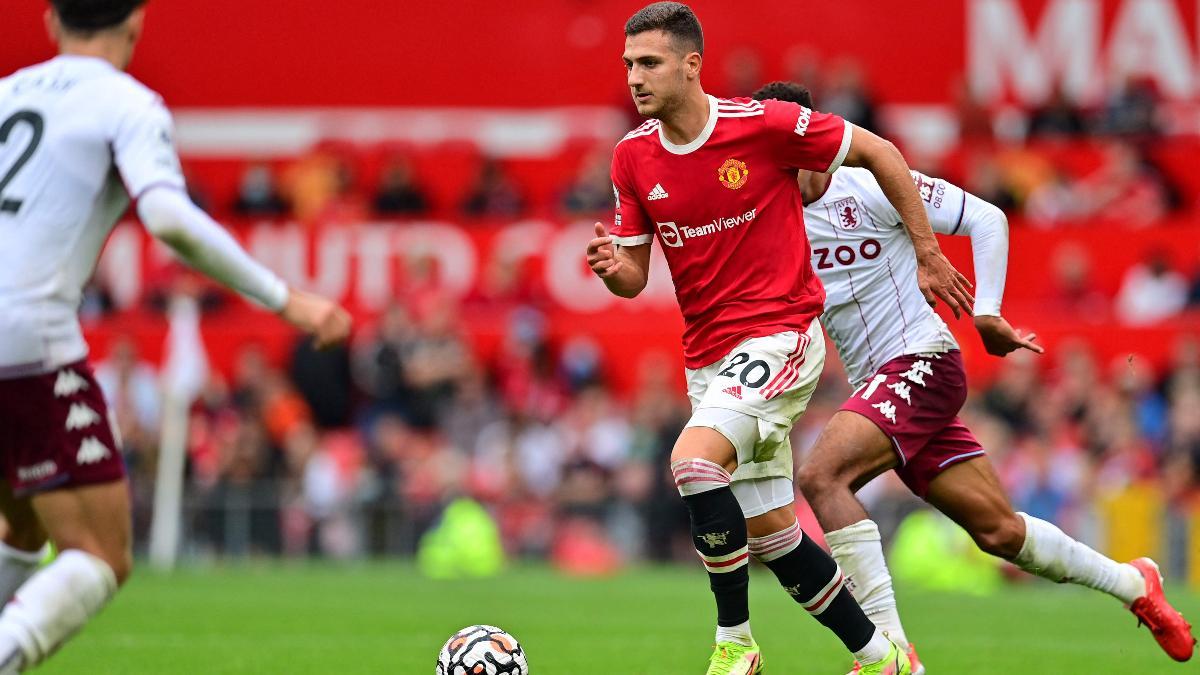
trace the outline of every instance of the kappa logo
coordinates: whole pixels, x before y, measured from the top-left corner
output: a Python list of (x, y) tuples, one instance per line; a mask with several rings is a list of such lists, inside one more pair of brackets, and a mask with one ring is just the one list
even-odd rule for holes
[(726, 545), (730, 531), (727, 531), (719, 533), (706, 533), (697, 537), (710, 547), (714, 547)]
[(59, 371), (54, 387), (54, 395), (59, 398), (73, 395), (82, 390), (88, 389), (88, 382), (72, 369), (64, 369)]
[(741, 400), (743, 399), (742, 393), (742, 389), (740, 385), (736, 385), (723, 389), (722, 392)]
[(76, 457), (76, 461), (77, 465), (85, 465), (94, 464), (106, 459), (111, 455), (110, 450), (100, 441), (94, 437), (88, 437), (82, 442)]
[(65, 427), (67, 431), (72, 431), (88, 427), (100, 421), (101, 419), (100, 415), (86, 404), (80, 403), (75, 403), (71, 406), (66, 420)]
[(656, 184), (652, 190), (649, 193), (647, 197), (648, 201), (654, 201), (668, 198), (669, 194), (665, 190), (660, 184)]
[(835, 201), (832, 206), (832, 210), (836, 215), (836, 222), (842, 229), (849, 230), (857, 229), (862, 223), (862, 217), (856, 199), (852, 196)]

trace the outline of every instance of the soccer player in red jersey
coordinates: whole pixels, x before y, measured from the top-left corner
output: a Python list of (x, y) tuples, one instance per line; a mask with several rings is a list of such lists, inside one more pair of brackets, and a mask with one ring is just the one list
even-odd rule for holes
[[(34, 669), (107, 604), (132, 570), (130, 497), (121, 454), (103, 396), (87, 362), (88, 349), (76, 315), (82, 289), (113, 226), (134, 198), (144, 226), (187, 263), (315, 336), (318, 345), (344, 340), (350, 330), (350, 315), (327, 299), (289, 289), (282, 279), (249, 257), (234, 239), (189, 201), (173, 139), (173, 123), (160, 97), (125, 73), (144, 25), (144, 0), (51, 0), (45, 21), (61, 54), (0, 79), (0, 264), (0, 507), (9, 525), (0, 548), (0, 601), (7, 602), (0, 616), (0, 674)], [(40, 549), (49, 537), (61, 551), (54, 561), (39, 569)]]
[[(789, 507), (793, 501), (790, 430), (814, 391), (824, 360), (824, 338), (818, 320), (825, 294), (810, 265), (796, 170), (833, 171), (844, 163), (869, 168), (906, 222), (917, 248), (923, 287), (958, 311), (971, 311), (966, 281), (941, 254), (902, 156), (891, 144), (838, 118), (790, 103), (719, 99), (706, 94), (699, 83), (704, 41), (699, 22), (687, 6), (669, 1), (647, 6), (627, 21), (624, 59), (629, 87), (638, 111), (650, 119), (617, 143), (611, 170), (618, 205), (611, 234), (599, 222), (587, 249), (587, 262), (614, 295), (635, 297), (646, 285), (651, 242), (657, 237), (667, 259), (685, 323), (683, 346), (693, 415), (673, 448), (671, 470), (690, 515), (695, 546), (707, 569), (717, 606), (716, 648), (710, 660), (709, 673), (752, 673), (761, 670), (761, 655), (750, 630), (747, 592), (749, 555), (757, 555), (777, 576), (787, 591), (822, 623), (834, 631), (869, 673), (909, 673), (908, 660), (866, 617), (845, 587), (842, 574), (833, 559), (802, 533)], [(780, 528), (781, 513), (792, 517)]]
[[(814, 249), (814, 264), (827, 292), (822, 322), (835, 343), (855, 391), (823, 431), (798, 474), (798, 482), (822, 526), (833, 555), (853, 584), (856, 599), (877, 624), (902, 646), (909, 647), (899, 616), (877, 527), (853, 492), (884, 471), (894, 470), (911, 490), (963, 526), (982, 550), (1005, 559), (1027, 572), (1058, 582), (1072, 582), (1109, 594), (1127, 605), (1171, 657), (1184, 662), (1192, 656), (1194, 640), (1186, 620), (1166, 601), (1156, 563), (1146, 557), (1121, 565), (1066, 535), (1053, 524), (1014, 510), (982, 446), (957, 416), (968, 392), (958, 342), (922, 296), (915, 282), (913, 249), (896, 213), (871, 173), (850, 167), (832, 175), (800, 170), (798, 179), (804, 199), (805, 226)], [(1003, 211), (952, 184), (914, 172), (929, 219), (936, 232), (971, 237), (976, 277), (975, 325), (988, 352), (1000, 357), (1019, 349), (1042, 353), (1033, 335), (1020, 335), (1000, 314), (1007, 262), (1008, 228)], [(753, 95), (756, 100), (781, 100), (812, 107), (811, 93), (795, 83), (769, 83)], [(910, 648), (915, 675), (924, 671)]]

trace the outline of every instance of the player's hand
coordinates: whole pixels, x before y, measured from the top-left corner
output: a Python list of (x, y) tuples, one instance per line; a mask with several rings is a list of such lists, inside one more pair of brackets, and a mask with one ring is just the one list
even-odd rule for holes
[(348, 338), (351, 330), (352, 321), (348, 312), (336, 303), (324, 297), (292, 289), (289, 293), (287, 303), (279, 313), (282, 318), (301, 330), (313, 336), (315, 348), (324, 349), (342, 342)]
[(1002, 316), (975, 316), (974, 320), (975, 326), (981, 337), (987, 352), (992, 355), (1002, 357), (1019, 349), (1026, 349), (1038, 354), (1044, 353), (1044, 348), (1034, 342), (1037, 337), (1035, 333), (1029, 333), (1023, 336), (1008, 323)]
[(920, 289), (930, 306), (935, 306), (938, 299), (946, 303), (953, 312), (956, 318), (960, 318), (963, 314), (972, 315), (974, 299), (969, 289), (971, 285), (968, 279), (954, 268), (942, 252), (938, 250), (923, 256), (918, 256), (918, 278)]
[(596, 237), (589, 241), (587, 248), (587, 262), (592, 271), (603, 279), (610, 278), (619, 273), (623, 266), (623, 262), (616, 257), (616, 249), (612, 237), (608, 235), (602, 223), (596, 221), (595, 226)]

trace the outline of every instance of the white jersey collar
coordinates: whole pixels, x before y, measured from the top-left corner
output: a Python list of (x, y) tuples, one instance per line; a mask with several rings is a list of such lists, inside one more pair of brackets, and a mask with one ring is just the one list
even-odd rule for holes
[(682, 145), (674, 144), (667, 139), (663, 130), (663, 125), (659, 124), (659, 134), (660, 142), (667, 151), (677, 155), (689, 154), (704, 145), (714, 131), (718, 116), (718, 102), (715, 96), (707, 95), (709, 103), (709, 110), (708, 119), (705, 126), (699, 135), (689, 143)]

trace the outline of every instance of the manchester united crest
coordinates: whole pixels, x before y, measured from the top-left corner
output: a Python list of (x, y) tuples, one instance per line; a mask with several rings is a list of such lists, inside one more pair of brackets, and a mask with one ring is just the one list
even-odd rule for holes
[(724, 187), (735, 190), (744, 186), (747, 182), (749, 173), (747, 163), (736, 159), (728, 159), (718, 170), (718, 179)]

